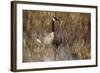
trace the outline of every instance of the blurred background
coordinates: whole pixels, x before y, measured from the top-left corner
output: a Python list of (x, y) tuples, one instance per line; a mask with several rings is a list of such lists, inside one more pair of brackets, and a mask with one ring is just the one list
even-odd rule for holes
[[(91, 23), (91, 14), (89, 13), (84, 13), (66, 12), (62, 12), (44, 11), (37, 11), (27, 10), (23, 10), (23, 62), (31, 62), (48, 61), (52, 61), (69, 60), (77, 60), (90, 59), (91, 57), (91, 44), (91, 26), (90, 21)], [(41, 41), (43, 41), (44, 37), (45, 36), (52, 32), (52, 17), (56, 17), (57, 19), (58, 20), (54, 22), (54, 26), (55, 32), (54, 31), (55, 36), (53, 40), (52, 44), (45, 45), (43, 42), (42, 44), (37, 41), (38, 38)], [(56, 45), (54, 44), (55, 42), (56, 44)]]

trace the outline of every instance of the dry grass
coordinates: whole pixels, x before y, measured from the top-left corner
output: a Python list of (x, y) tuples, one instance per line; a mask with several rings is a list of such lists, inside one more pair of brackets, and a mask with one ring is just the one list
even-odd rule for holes
[(84, 40), (80, 40), (79, 42), (74, 43), (72, 51), (75, 56), (76, 54), (76, 58), (79, 59), (90, 59), (91, 58), (90, 47), (90, 46), (85, 43)]
[[(88, 13), (79, 13), (61, 12), (37, 11), (23, 10), (23, 43), (23, 62), (31, 62), (46, 61), (50, 61), (67, 60), (74, 60), (79, 59), (77, 60), (84, 59), (90, 59), (91, 57), (91, 53), (90, 36), (91, 27), (90, 20), (90, 14)], [(60, 44), (56, 47), (52, 44), (50, 45), (43, 45), (39, 44), (36, 40), (37, 36), (38, 38), (42, 38), (45, 34), (46, 33), (50, 33), (51, 31), (51, 19), (54, 15), (58, 20), (55, 24), (55, 34), (56, 38), (55, 38), (54, 42), (58, 42)]]

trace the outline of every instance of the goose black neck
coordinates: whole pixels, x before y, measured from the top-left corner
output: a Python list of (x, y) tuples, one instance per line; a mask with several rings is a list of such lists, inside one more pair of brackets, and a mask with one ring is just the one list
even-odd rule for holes
[(55, 32), (55, 27), (54, 29), (55, 25), (55, 23), (52, 19), (52, 32)]

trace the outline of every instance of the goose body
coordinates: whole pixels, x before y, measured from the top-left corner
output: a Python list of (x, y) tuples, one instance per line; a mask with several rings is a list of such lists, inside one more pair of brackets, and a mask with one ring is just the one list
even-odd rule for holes
[(52, 42), (54, 38), (54, 32), (53, 32), (46, 34), (43, 38), (43, 44), (47, 45), (52, 43)]
[(41, 39), (37, 38), (36, 41), (41, 44), (45, 45), (49, 45), (52, 44), (53, 40), (54, 40), (55, 32), (55, 28), (53, 27), (55, 27), (54, 23), (56, 20), (56, 18), (54, 16), (52, 19), (52, 26), (51, 24), (52, 28), (52, 32), (48, 33), (45, 33), (45, 34)]

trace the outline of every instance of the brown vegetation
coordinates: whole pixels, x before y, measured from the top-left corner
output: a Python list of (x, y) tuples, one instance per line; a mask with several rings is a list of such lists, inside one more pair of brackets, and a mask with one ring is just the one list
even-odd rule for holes
[[(23, 62), (30, 62), (47, 61), (52, 61), (67, 60), (71, 60), (90, 59), (91, 57), (91, 51), (90, 39), (91, 32), (90, 34), (91, 29), (90, 18), (90, 14), (88, 13), (84, 13), (66, 12), (57, 12), (43, 11), (39, 11), (23, 10)], [(61, 43), (56, 47), (52, 45), (42, 45), (37, 42), (36, 41), (36, 37), (41, 38), (43, 37), (45, 33), (50, 33), (51, 31), (51, 19), (54, 15), (58, 20), (55, 24), (55, 29), (56, 41)]]

